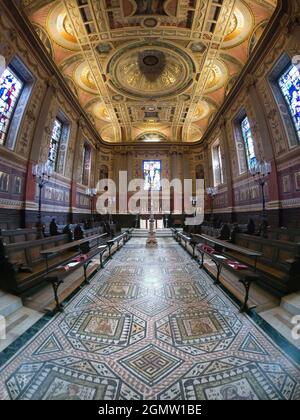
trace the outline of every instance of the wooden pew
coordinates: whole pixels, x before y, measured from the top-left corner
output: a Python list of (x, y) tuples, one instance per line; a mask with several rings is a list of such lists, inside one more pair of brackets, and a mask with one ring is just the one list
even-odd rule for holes
[(225, 268), (233, 273), (237, 277), (239, 282), (243, 285), (245, 289), (245, 293), (244, 300), (240, 308), (240, 312), (244, 312), (248, 310), (248, 302), (249, 298), (250, 288), (253, 282), (257, 282), (259, 278), (259, 275), (251, 270), (249, 266), (239, 264), (239, 262), (230, 260), (220, 253), (218, 253), (215, 249), (208, 246), (204, 244), (198, 246), (201, 257), (200, 267), (204, 268), (204, 255), (208, 256), (215, 264), (217, 269), (217, 276), (214, 284), (220, 284), (220, 277), (222, 269)]
[[(229, 243), (214, 238), (206, 235), (202, 235), (192, 234), (191, 239), (184, 234), (176, 232), (176, 236), (181, 244), (182, 239), (185, 243), (185, 248), (188, 252), (187, 243), (190, 243), (193, 249), (193, 257), (195, 257), (195, 248), (197, 247), (201, 258), (199, 267), (204, 268), (204, 255), (206, 255), (216, 264), (217, 272), (217, 276), (215, 281), (216, 285), (220, 283), (220, 277), (222, 269), (225, 268), (234, 273), (239, 282), (244, 286), (245, 292), (244, 299), (241, 304), (240, 311), (244, 312), (248, 310), (248, 304), (250, 288), (253, 282), (257, 282), (259, 276), (255, 271), (255, 267), (257, 263), (257, 259), (261, 254), (257, 252), (239, 247)], [(241, 265), (236, 261), (232, 261), (223, 255), (222, 249), (227, 247), (227, 246), (236, 250), (239, 248), (240, 252), (245, 254), (254, 258), (254, 265), (252, 271), (250, 267), (244, 265), (241, 271)], [(218, 252), (213, 248), (202, 243), (210, 242), (217, 246), (223, 248)]]
[[(204, 255), (206, 255), (216, 264), (217, 272), (216, 283), (220, 283), (220, 277), (222, 269), (225, 268), (234, 274), (237, 279), (245, 287), (245, 293), (244, 300), (240, 309), (242, 313), (248, 309), (247, 302), (248, 304), (250, 288), (253, 282), (257, 282), (259, 280), (259, 276), (257, 272), (257, 261), (262, 255), (261, 253), (256, 251), (233, 244), (227, 241), (220, 240), (207, 235), (194, 235), (203, 241), (205, 243), (197, 246), (201, 257), (200, 266), (202, 269), (204, 265)], [(236, 255), (235, 259), (233, 260), (227, 256), (229, 251), (234, 251)], [(249, 260), (247, 265), (241, 262), (243, 256), (247, 256)], [(208, 243), (212, 244), (214, 248), (208, 245)]]
[[(107, 250), (107, 245), (103, 245), (99, 251), (99, 246), (94, 247), (86, 254), (80, 254), (67, 261), (54, 269), (50, 271), (43, 277), (43, 281), (51, 284), (53, 289), (54, 295), (54, 299), (56, 303), (56, 311), (63, 312), (63, 305), (59, 302), (58, 291), (60, 285), (64, 283), (65, 278), (80, 268), (83, 268), (84, 280), (85, 284), (89, 284), (89, 280), (87, 274), (87, 269), (96, 255), (100, 252), (100, 267), (103, 268), (103, 259), (102, 261), (103, 251)], [(81, 245), (83, 240), (73, 242), (73, 245)], [(98, 235), (101, 237), (105, 236), (107, 234)], [(94, 237), (90, 237), (93, 238), (94, 241)]]
[(90, 236), (88, 236), (83, 239), (75, 241), (70, 242), (66, 244), (60, 245), (40, 252), (41, 255), (44, 256), (46, 264), (46, 272), (50, 271), (49, 270), (49, 265), (48, 261), (49, 257), (50, 256), (54, 254), (60, 254), (78, 247), (78, 249), (77, 253), (81, 253), (80, 246), (95, 241), (97, 246), (99, 246), (99, 239), (107, 235), (106, 233), (103, 234), (98, 234)]
[(246, 257), (250, 259), (250, 267), (252, 264), (254, 269), (256, 272), (258, 258), (262, 256), (262, 253), (257, 251), (252, 250), (248, 248), (240, 246), (238, 246), (229, 242), (220, 240), (207, 235), (199, 235), (195, 234), (194, 236), (198, 237), (204, 241), (206, 243), (208, 242), (213, 244), (213, 245), (218, 247), (220, 253), (225, 253), (226, 251), (227, 255), (229, 251), (233, 252), (238, 255), (236, 258), (241, 258), (241, 255)]
[[(257, 265), (257, 268), (261, 275), (258, 283), (263, 287), (275, 295), (280, 297), (300, 290), (300, 243), (294, 243), (287, 241), (282, 241), (263, 238), (245, 234), (235, 234), (235, 245), (242, 246), (254, 250), (262, 254)], [(228, 252), (229, 256), (235, 258), (235, 253), (233, 249), (232, 251)], [(246, 255), (241, 259), (247, 264), (249, 260)]]
[(182, 245), (182, 242), (184, 242), (184, 246), (185, 250), (187, 250), (187, 246), (191, 241), (191, 237), (190, 237), (183, 233), (179, 232), (177, 232), (177, 237), (180, 244)]
[(109, 248), (109, 257), (111, 260), (112, 256), (112, 250), (113, 246), (117, 243), (117, 247), (116, 251), (118, 251), (120, 248), (120, 243), (123, 239), (123, 245), (128, 241), (130, 237), (127, 231), (124, 232), (118, 235), (107, 241), (107, 244)]
[(36, 228), (31, 228), (33, 229), (11, 229), (7, 230), (5, 229), (1, 229), (1, 236), (5, 244), (24, 242), (29, 241), (36, 240), (37, 238), (37, 232)]
[[(91, 262), (95, 255), (99, 253), (100, 259), (100, 267), (103, 268), (104, 267), (103, 260), (103, 256), (109, 247), (108, 243), (117, 243), (117, 251), (120, 247), (120, 243), (123, 239), (123, 246), (130, 238), (130, 231), (126, 231), (111, 240), (108, 240), (105, 245), (97, 246), (86, 255), (84, 256), (83, 260), (79, 262), (70, 269), (64, 271), (63, 268), (69, 265), (70, 261), (68, 262), (59, 269), (57, 268), (46, 274), (45, 279), (48, 282), (52, 285), (54, 293), (54, 297), (56, 304), (56, 311), (63, 312), (63, 305), (59, 301), (58, 292), (59, 286), (63, 283), (65, 278), (74, 271), (82, 267), (83, 267), (84, 271), (84, 282), (89, 284), (89, 281), (87, 277), (87, 267)], [(82, 240), (71, 243), (74, 244), (80, 245), (82, 242)], [(109, 248), (109, 258), (111, 258), (111, 248)], [(105, 236), (106, 234), (100, 236)]]
[[(68, 235), (59, 235), (41, 239), (5, 244), (5, 252), (10, 262), (14, 264), (16, 267), (27, 268), (16, 274), (14, 280), (6, 281), (8, 280), (0, 275), (0, 286), (3, 290), (20, 295), (26, 294), (33, 287), (39, 285), (41, 276), (46, 272), (45, 261), (40, 252), (48, 249), (66, 244), (70, 244)], [(49, 264), (49, 268), (52, 268), (69, 259), (76, 254), (75, 253), (72, 247), (61, 254), (53, 254)], [(99, 229), (92, 229), (84, 231), (84, 235), (88, 237), (100, 231)]]

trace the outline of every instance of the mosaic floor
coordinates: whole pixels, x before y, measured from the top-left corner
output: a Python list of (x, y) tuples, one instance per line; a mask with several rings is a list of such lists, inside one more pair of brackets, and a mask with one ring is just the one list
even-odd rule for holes
[(211, 399), (240, 400), (275, 399), (300, 400), (300, 370), (248, 317), (239, 313), (238, 309), (224, 293), (214, 286), (211, 280), (172, 239), (159, 239), (159, 249), (146, 249), (144, 245), (145, 239), (133, 239), (117, 253), (109, 264), (95, 276), (91, 284), (80, 291), (67, 305), (64, 313), (56, 316), (3, 367), (0, 373), (0, 399), (33, 399), (72, 400), (87, 399), (110, 400), (115, 399), (200, 400)]

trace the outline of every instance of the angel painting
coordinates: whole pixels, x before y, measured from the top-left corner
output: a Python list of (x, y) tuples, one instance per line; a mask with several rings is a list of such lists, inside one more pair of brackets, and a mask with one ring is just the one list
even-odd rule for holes
[(136, 14), (139, 15), (156, 15), (154, 14), (163, 15), (165, 14), (164, 7), (165, 0), (135, 0), (135, 1), (137, 5), (137, 9)]

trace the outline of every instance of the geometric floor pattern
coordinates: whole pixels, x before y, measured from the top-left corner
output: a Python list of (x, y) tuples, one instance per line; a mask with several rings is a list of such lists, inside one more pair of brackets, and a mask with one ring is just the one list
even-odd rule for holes
[(239, 314), (239, 309), (211, 280), (179, 245), (169, 238), (160, 238), (157, 250), (145, 248), (145, 239), (136, 238), (132, 240), (116, 254), (106, 267), (95, 275), (90, 284), (82, 289), (67, 303), (64, 314), (58, 314), (2, 367), (0, 373), (0, 399), (25, 400), (138, 400), (143, 399), (166, 400), (300, 400), (300, 369), (247, 315)]

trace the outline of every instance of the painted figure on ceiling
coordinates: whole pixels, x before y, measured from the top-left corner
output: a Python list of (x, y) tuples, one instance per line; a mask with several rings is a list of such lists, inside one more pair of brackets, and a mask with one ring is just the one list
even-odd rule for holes
[(163, 4), (164, 6), (165, 0), (136, 0), (137, 7), (137, 11), (136, 14), (141, 15), (149, 15), (158, 14), (160, 15), (165, 14)]

